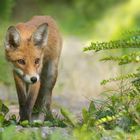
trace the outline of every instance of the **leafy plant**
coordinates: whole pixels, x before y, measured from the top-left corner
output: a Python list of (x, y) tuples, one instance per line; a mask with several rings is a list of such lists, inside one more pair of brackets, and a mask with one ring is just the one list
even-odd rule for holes
[[(118, 90), (115, 90), (111, 92), (107, 91), (108, 95), (105, 100), (101, 100), (98, 104), (93, 101), (90, 102), (89, 109), (83, 108), (82, 113), (82, 121), (78, 121), (72, 114), (67, 111), (62, 109), (61, 112), (64, 117), (65, 122), (68, 126), (72, 126), (73, 130), (72, 137), (79, 140), (81, 139), (83, 140), (90, 139), (88, 140), (96, 139), (94, 140), (105, 139), (111, 139), (111, 140), (115, 139), (119, 140), (126, 139), (135, 139), (139, 138), (140, 124), (140, 102), (139, 104), (140, 98), (140, 79), (139, 66), (136, 66), (136, 72), (131, 72), (127, 74), (122, 74), (118, 76), (110, 78), (101, 82), (102, 85), (115, 81), (120, 81), (120, 85)], [(116, 49), (115, 54), (116, 55), (108, 56), (101, 58), (101, 61), (116, 61), (119, 66), (126, 65), (131, 65), (132, 63), (136, 64), (139, 63), (140, 52), (135, 50), (140, 48), (140, 34), (139, 30), (127, 33), (126, 37), (121, 38), (116, 41), (105, 42), (101, 43), (97, 42), (98, 43), (93, 43), (88, 47), (84, 48), (84, 51), (89, 51), (94, 50), (95, 52), (109, 50), (112, 52), (111, 50)], [(122, 56), (116, 56), (117, 49), (122, 50), (123, 54)], [(128, 52), (131, 51), (131, 53)]]
[[(137, 65), (135, 66), (136, 72), (132, 72), (127, 74), (122, 74), (118, 76), (107, 79), (102, 81), (101, 84), (104, 85), (110, 82), (116, 81), (120, 81), (120, 86), (119, 90), (113, 91), (109, 97), (107, 97), (107, 100), (100, 107), (95, 114), (96, 114), (96, 121), (95, 125), (99, 126), (103, 126), (104, 129), (110, 129), (112, 130), (118, 127), (124, 131), (129, 132), (135, 131), (139, 130), (140, 126), (139, 119), (140, 118), (139, 113), (140, 88), (140, 80), (139, 66)], [(96, 51), (94, 52), (104, 51), (108, 50), (113, 54), (112, 50), (115, 49), (115, 54), (110, 56), (106, 56), (100, 59), (102, 61), (112, 61), (117, 62), (118, 66), (126, 65), (126, 64), (131, 66), (133, 62), (133, 68), (135, 63), (136, 64), (140, 62), (140, 50), (139, 52), (140, 44), (140, 30), (135, 30), (137, 31), (127, 32), (119, 40), (106, 42), (98, 42), (96, 43), (92, 42), (90, 46), (84, 48), (84, 51)], [(120, 49), (123, 53), (124, 54), (121, 56), (116, 56), (116, 54), (120, 55)], [(117, 52), (118, 49), (118, 54)]]

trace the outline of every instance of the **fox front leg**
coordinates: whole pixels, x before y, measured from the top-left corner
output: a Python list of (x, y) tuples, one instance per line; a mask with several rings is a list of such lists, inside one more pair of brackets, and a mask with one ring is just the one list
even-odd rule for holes
[(50, 119), (52, 118), (51, 109), (51, 105), (52, 91), (56, 81), (58, 68), (58, 61), (56, 60), (51, 60), (49, 61), (45, 64), (44, 64), (41, 75), (41, 81), (40, 90), (35, 104), (34, 109), (36, 112), (36, 114), (42, 113), (42, 112), (46, 115), (45, 117), (46, 119)]
[(26, 96), (26, 89), (25, 84), (19, 76), (14, 70), (13, 72), (14, 78), (17, 92), (19, 105), (19, 110), (20, 120), (24, 120), (25, 118), (25, 110)]
[(25, 103), (25, 110), (26, 108), (25, 118), (30, 121), (32, 120), (32, 113), (33, 107), (35, 103), (39, 90), (40, 86), (40, 82), (38, 82), (36, 83), (31, 85), (27, 85), (29, 86), (28, 89), (28, 95), (27, 99)]

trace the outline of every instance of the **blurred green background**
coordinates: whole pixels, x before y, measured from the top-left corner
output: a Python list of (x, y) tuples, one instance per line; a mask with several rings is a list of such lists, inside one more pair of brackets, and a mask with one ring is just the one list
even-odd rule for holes
[(118, 30), (131, 28), (132, 26), (136, 26), (136, 28), (140, 21), (139, 14), (139, 6), (140, 2), (137, 0), (21, 0), (23, 1), (17, 0), (1, 0), (0, 9), (0, 19), (1, 23), (5, 23), (5, 21), (12, 22), (26, 21), (34, 15), (50, 15), (54, 17), (58, 22), (60, 26), (65, 33), (74, 35), (83, 36), (89, 36), (95, 32), (95, 28), (99, 30), (97, 33), (100, 32), (99, 33), (104, 30), (105, 32), (105, 28), (110, 27), (107, 31), (109, 32), (113, 32)]
[[(67, 95), (71, 95), (71, 93), (82, 96), (86, 96), (95, 94), (100, 92), (100, 90), (95, 89), (99, 83), (102, 78), (105, 77), (104, 75), (110, 74), (110, 70), (115, 68), (105, 66), (103, 73), (101, 65), (97, 63), (97, 59), (90, 55), (86, 55), (82, 52), (82, 48), (86, 46), (90, 41), (101, 41), (115, 39), (119, 37), (122, 32), (135, 29), (139, 27), (140, 21), (140, 7), (139, 9), (140, 1), (138, 0), (21, 0), (0, 0), (0, 49), (1, 47), (0, 56), (0, 83), (7, 86), (9, 88), (13, 83), (12, 73), (9, 66), (4, 57), (4, 51), (3, 44), (5, 33), (8, 27), (15, 24), (19, 22), (23, 22), (29, 20), (32, 16), (37, 15), (50, 15), (55, 18), (58, 23), (64, 39), (64, 47), (61, 60), (60, 67), (60, 74), (56, 88), (56, 92), (60, 93), (64, 93)], [(7, 98), (12, 95), (9, 94)], [(2, 94), (4, 90), (3, 89)]]

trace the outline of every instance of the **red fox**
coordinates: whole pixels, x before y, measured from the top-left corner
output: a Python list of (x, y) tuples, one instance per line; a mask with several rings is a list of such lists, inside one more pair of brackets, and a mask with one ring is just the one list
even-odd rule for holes
[(58, 70), (58, 64), (62, 46), (62, 40), (57, 25), (52, 17), (48, 16), (35, 16), (29, 21), (24, 23), (20, 23), (15, 26), (10, 26), (7, 31), (4, 44), (5, 48), (5, 55), (7, 60), (13, 64), (13, 74), (17, 91), (18, 98), (19, 104), (19, 113), (21, 121), (26, 120), (32, 121), (33, 114), (38, 115), (42, 112), (46, 114), (46, 119), (51, 113), (51, 101), (52, 91), (56, 81)]

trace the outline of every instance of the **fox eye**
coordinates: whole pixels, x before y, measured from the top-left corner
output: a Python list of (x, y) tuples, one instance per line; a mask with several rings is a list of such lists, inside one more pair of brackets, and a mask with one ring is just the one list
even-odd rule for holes
[(40, 60), (40, 58), (36, 58), (35, 60), (35, 64), (39, 64)]
[(18, 63), (22, 65), (25, 65), (25, 60), (24, 59), (20, 59), (16, 61), (18, 62)]

